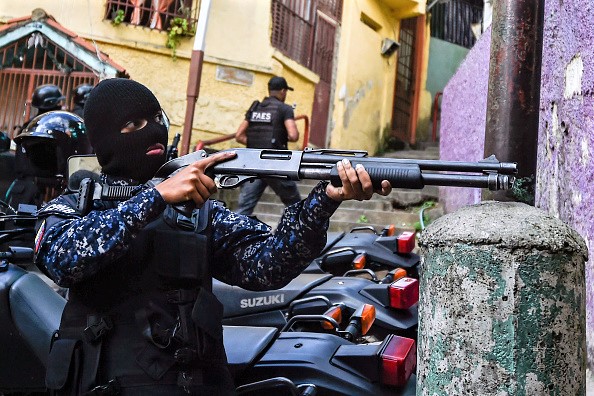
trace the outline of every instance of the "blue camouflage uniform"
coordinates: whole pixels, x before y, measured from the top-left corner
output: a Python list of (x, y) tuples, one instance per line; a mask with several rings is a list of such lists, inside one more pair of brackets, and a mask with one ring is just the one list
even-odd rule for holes
[[(282, 287), (301, 272), (313, 258), (317, 256), (325, 244), (329, 219), (339, 204), (328, 197), (325, 192), (326, 182), (320, 182), (305, 200), (286, 208), (275, 233), (271, 234), (271, 227), (257, 220), (234, 213), (219, 203), (213, 205), (214, 212), (212, 225), (213, 267), (213, 276), (223, 282), (252, 290), (264, 290)], [(50, 203), (39, 212), (40, 218), (45, 219), (38, 230), (36, 244), (36, 263), (47, 270), (52, 279), (60, 286), (66, 287), (90, 277), (124, 254), (130, 242), (145, 226), (163, 213), (166, 204), (156, 189), (151, 188), (141, 192), (111, 209), (99, 208), (83, 218), (78, 214), (69, 196), (61, 196)]]
[[(67, 394), (77, 394), (118, 381), (118, 387), (136, 389), (144, 394), (182, 394), (190, 388), (198, 394), (232, 394), (233, 381), (227, 368), (222, 336), (222, 306), (210, 292), (211, 276), (223, 282), (251, 290), (267, 290), (282, 287), (295, 277), (318, 255), (325, 244), (329, 218), (339, 205), (325, 194), (326, 182), (320, 182), (304, 200), (286, 208), (274, 234), (269, 226), (257, 220), (229, 211), (222, 203), (210, 200), (195, 214), (196, 224), (200, 224), (199, 213), (209, 213), (202, 219), (211, 219), (198, 238), (206, 238), (203, 250), (197, 249), (191, 253), (170, 247), (197, 231), (178, 230), (165, 243), (155, 237), (151, 248), (140, 247), (147, 236), (171, 226), (170, 218), (178, 216), (165, 202), (156, 189), (139, 187), (133, 197), (123, 202), (94, 200), (92, 209), (85, 217), (76, 209), (78, 194), (69, 194), (56, 198), (38, 212), (40, 221), (36, 239), (36, 264), (61, 286), (70, 288), (70, 297), (61, 321), (58, 341), (54, 343), (50, 356), (52, 362), (70, 359), (72, 349), (79, 345), (79, 336), (83, 335), (83, 368), (95, 365), (101, 359), (108, 371), (100, 369), (86, 370), (81, 382), (71, 382), (63, 386), (59, 379), (73, 377), (62, 370), (71, 370), (72, 365), (57, 364), (49, 367), (45, 380), (57, 385), (51, 389), (65, 389)], [(176, 252), (173, 256), (195, 268), (207, 268), (208, 275), (200, 277), (203, 287), (197, 288), (180, 280), (168, 284), (172, 278), (157, 278), (154, 274), (174, 268), (177, 259), (163, 261), (161, 253), (170, 249)], [(111, 329), (107, 335), (95, 332), (96, 328)], [(102, 175), (102, 183), (113, 185), (114, 181)], [(185, 380), (180, 383), (179, 377), (191, 379), (188, 386)], [(185, 351), (190, 351), (191, 359), (185, 360)], [(176, 230), (181, 223), (174, 222)]]

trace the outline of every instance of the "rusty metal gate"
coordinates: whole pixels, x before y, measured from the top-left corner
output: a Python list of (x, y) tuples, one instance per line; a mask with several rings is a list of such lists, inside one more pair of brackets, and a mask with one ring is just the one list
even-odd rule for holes
[(312, 70), (317, 73), (321, 78), (315, 88), (310, 131), (310, 141), (318, 147), (326, 147), (326, 135), (330, 106), (330, 95), (332, 80), (333, 64), (336, 30), (336, 22), (318, 13), (316, 26)]
[(415, 18), (401, 20), (400, 34), (399, 38), (400, 46), (398, 50), (398, 57), (396, 75), (396, 82), (394, 104), (392, 126), (392, 135), (404, 141), (409, 141), (411, 125), (411, 114), (414, 97), (415, 79), (415, 36), (417, 21)]
[(80, 84), (87, 83), (94, 85), (98, 82), (98, 78), (90, 68), (40, 33), (35, 33), (10, 44), (0, 50), (0, 130), (7, 132), (12, 139), (24, 122), (36, 115), (35, 110), (30, 106), (32, 94), (36, 87), (43, 84), (54, 84), (60, 87), (66, 99), (64, 108), (68, 110), (72, 108), (72, 90)]

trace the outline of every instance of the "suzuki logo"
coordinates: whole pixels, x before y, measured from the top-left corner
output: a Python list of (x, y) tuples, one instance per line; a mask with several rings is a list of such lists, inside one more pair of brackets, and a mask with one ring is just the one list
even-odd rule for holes
[(260, 306), (264, 306), (284, 303), (284, 294), (276, 294), (278, 295), (273, 295), (262, 297), (257, 297), (246, 299), (240, 299), (240, 308), (248, 308)]

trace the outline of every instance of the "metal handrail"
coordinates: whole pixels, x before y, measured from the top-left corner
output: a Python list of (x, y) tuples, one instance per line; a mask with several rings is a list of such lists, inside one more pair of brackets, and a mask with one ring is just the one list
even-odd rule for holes
[[(198, 141), (195, 147), (195, 151), (205, 149), (203, 148), (214, 144), (224, 142), (235, 138), (235, 133), (231, 133), (216, 138), (204, 140), (198, 140)], [(295, 121), (304, 120), (304, 129), (302, 149), (303, 150), (308, 146), (309, 142), (309, 120), (308, 115), (302, 114), (295, 117)]]

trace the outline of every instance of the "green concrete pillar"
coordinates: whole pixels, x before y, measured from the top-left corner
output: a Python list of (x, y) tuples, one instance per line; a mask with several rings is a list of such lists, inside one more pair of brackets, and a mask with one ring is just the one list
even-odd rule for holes
[(587, 248), (581, 236), (562, 222), (533, 207), (522, 203), (486, 201), (440, 217), (423, 232), (419, 242), (422, 258), (420, 284), (417, 386), (417, 395), (430, 396), (475, 395), (584, 395), (586, 359), (585, 326), (585, 262), (587, 258)]

